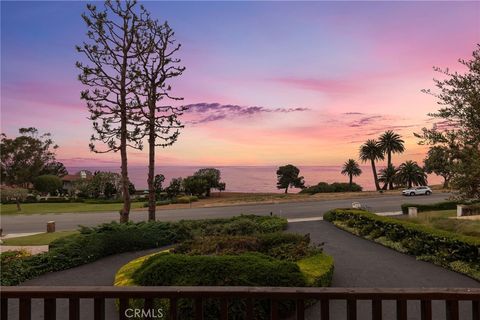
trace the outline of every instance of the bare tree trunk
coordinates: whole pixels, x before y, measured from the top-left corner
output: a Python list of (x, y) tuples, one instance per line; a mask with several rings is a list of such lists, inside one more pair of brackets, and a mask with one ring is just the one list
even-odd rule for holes
[[(388, 169), (392, 164), (391, 156), (391, 152), (389, 150), (388, 154), (387, 167)], [(393, 177), (389, 177), (388, 185), (388, 189), (391, 190), (393, 190)], [(386, 190), (387, 183), (386, 185), (385, 183), (384, 189)]]
[(285, 194), (289, 193), (288, 192), (288, 187), (289, 189), (288, 185), (285, 189)]
[(376, 185), (376, 190), (379, 191), (380, 189), (380, 187), (377, 174), (375, 165), (375, 161), (373, 160), (371, 160), (372, 169), (374, 177), (375, 187)]
[(352, 187), (353, 181), (353, 176), (351, 173), (349, 176), (349, 183), (350, 189)]
[(131, 206), (131, 202), (129, 190), (128, 165), (127, 154), (127, 123), (128, 119), (127, 115), (126, 86), (127, 62), (127, 57), (128, 51), (124, 51), (123, 62), (121, 72), (120, 104), (121, 116), (120, 114), (121, 126), (120, 148), (121, 160), (121, 178), (123, 202), (123, 207), (120, 212), (120, 222), (125, 223), (129, 221), (129, 214)]
[[(120, 212), (120, 223), (124, 223), (129, 221), (129, 214), (131, 206), (130, 199), (129, 186), (127, 154), (126, 137), (126, 129), (122, 130), (121, 137), (121, 178), (123, 202), (123, 207)], [(126, 127), (126, 123), (121, 125), (124, 126)]]
[(149, 156), (148, 179), (147, 178), (149, 194), (148, 195), (149, 199), (148, 212), (148, 221), (156, 221), (156, 196), (154, 186), (155, 160), (155, 110), (155, 106), (152, 107), (150, 102), (149, 104), (149, 141)]
[(449, 178), (445, 177), (444, 178), (443, 188), (448, 188), (449, 186)]
[(17, 211), (21, 211), (20, 201), (17, 197), (16, 201)]

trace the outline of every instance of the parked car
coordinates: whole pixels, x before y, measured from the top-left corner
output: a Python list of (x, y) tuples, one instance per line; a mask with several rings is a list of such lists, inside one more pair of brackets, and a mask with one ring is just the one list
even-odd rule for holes
[(410, 188), (402, 191), (402, 195), (406, 196), (425, 195), (430, 195), (432, 194), (432, 190), (430, 187), (426, 186), (419, 186), (417, 187)]

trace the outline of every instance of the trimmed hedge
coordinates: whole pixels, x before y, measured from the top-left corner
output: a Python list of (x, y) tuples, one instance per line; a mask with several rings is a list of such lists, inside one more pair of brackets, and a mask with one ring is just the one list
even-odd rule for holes
[(344, 226), (348, 230), (352, 230), (360, 236), (377, 241), (401, 252), (413, 255), (423, 260), (427, 260), (443, 266), (452, 269), (451, 263), (462, 262), (470, 266), (474, 269), (480, 265), (480, 239), (475, 237), (465, 236), (446, 231), (435, 229), (422, 225), (389, 217), (382, 217), (366, 211), (351, 209), (337, 209), (327, 212), (324, 216), (325, 220)]
[(331, 286), (330, 285), (332, 281), (334, 269), (334, 262), (333, 257), (327, 255), (323, 253), (319, 253), (312, 256), (307, 257), (296, 262), (305, 278), (308, 286), (323, 287)]
[(457, 208), (457, 205), (462, 204), (472, 204), (479, 203), (479, 201), (474, 201), (470, 202), (464, 201), (443, 201), (445, 202), (441, 202), (432, 204), (420, 204), (406, 203), (401, 205), (401, 207), (403, 214), (408, 214), (408, 207), (416, 207), (418, 212), (432, 211), (443, 210), (452, 210)]
[(321, 193), (347, 192), (358, 192), (362, 191), (362, 187), (356, 183), (352, 183), (352, 186), (348, 183), (343, 183), (335, 182), (331, 184), (324, 182), (320, 182), (316, 185), (312, 186), (302, 189), (300, 193), (312, 194)]
[(277, 232), (273, 233), (260, 234), (253, 236), (207, 236), (185, 241), (178, 245), (173, 251), (175, 253), (191, 255), (235, 255), (255, 251), (269, 256), (275, 258), (288, 261), (295, 261), (322, 252), (321, 248), (311, 245), (309, 236), (290, 233)]
[(156, 255), (146, 260), (139, 269), (134, 272), (133, 277), (136, 284), (146, 286), (170, 286), (174, 285), (181, 286), (306, 286), (305, 280), (299, 268), (295, 263), (279, 260), (257, 253), (246, 253), (239, 255), (226, 255), (194, 256), (165, 253)]
[[(226, 219), (171, 222), (145, 222), (120, 224), (115, 222), (105, 224), (92, 228), (81, 228), (80, 233), (56, 240), (51, 243), (49, 252), (27, 257), (19, 257), (13, 258), (2, 253), (0, 257), (0, 285), (14, 285), (47, 272), (63, 270), (95, 261), (103, 257), (124, 252), (140, 250), (165, 246), (185, 240), (192, 239), (194, 235), (204, 233), (203, 227), (220, 235), (225, 234), (252, 234), (258, 232), (267, 232), (271, 229), (278, 231), (283, 229), (286, 225), (286, 219), (275, 217), (259, 217), (253, 216), (242, 216)], [(17, 266), (14, 273), (8, 271), (14, 262)], [(258, 221), (260, 225), (251, 227)]]
[[(147, 286), (159, 285), (164, 286), (289, 286), (306, 286), (306, 280), (296, 263), (274, 259), (258, 253), (246, 253), (239, 255), (190, 256), (179, 254), (162, 253), (153, 256), (146, 260), (133, 274), (133, 278), (136, 284)], [(178, 311), (180, 319), (194, 319), (194, 307), (191, 300), (179, 300)], [(219, 319), (219, 301), (215, 299), (209, 299), (205, 302), (204, 319)], [(242, 314), (245, 310), (245, 301), (237, 299), (229, 301), (229, 318), (236, 319), (236, 315)], [(269, 302), (260, 300), (255, 302), (255, 312), (256, 319), (269, 319)], [(282, 301), (279, 305), (279, 311), (282, 316), (290, 315), (295, 309), (293, 301)], [(163, 310), (168, 310), (168, 305), (164, 304)], [(157, 305), (162, 306), (162, 301), (157, 301)]]

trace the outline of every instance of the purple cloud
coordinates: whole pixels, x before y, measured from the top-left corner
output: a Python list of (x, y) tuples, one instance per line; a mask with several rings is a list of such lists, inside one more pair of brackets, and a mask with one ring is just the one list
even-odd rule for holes
[(311, 109), (298, 107), (296, 108), (274, 108), (272, 109), (259, 106), (244, 106), (228, 104), (212, 103), (206, 103), (197, 103), (184, 106), (188, 108), (185, 113), (199, 117), (199, 119), (190, 120), (188, 123), (193, 124), (198, 124), (223, 120), (227, 119), (231, 119), (239, 117), (250, 116), (258, 114), (271, 113), (280, 113), (303, 112)]

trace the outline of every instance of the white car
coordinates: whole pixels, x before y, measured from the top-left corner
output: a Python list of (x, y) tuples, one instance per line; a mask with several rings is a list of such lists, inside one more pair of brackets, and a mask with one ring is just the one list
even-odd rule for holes
[(430, 195), (432, 194), (432, 190), (430, 187), (426, 186), (419, 186), (417, 187), (410, 188), (402, 191), (402, 195), (406, 196), (425, 195)]

